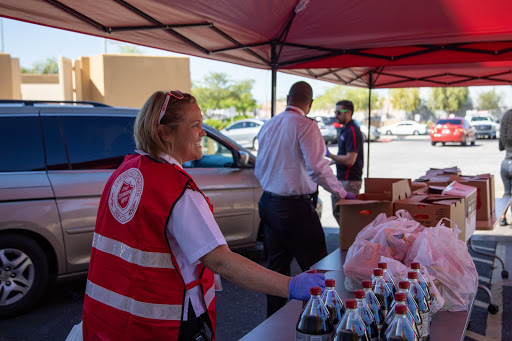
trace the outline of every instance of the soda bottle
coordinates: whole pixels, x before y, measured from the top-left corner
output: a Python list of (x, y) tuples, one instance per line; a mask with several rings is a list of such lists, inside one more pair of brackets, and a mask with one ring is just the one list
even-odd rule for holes
[(331, 340), (332, 341), (370, 341), (366, 332), (366, 327), (357, 310), (358, 304), (356, 300), (352, 299), (345, 300), (345, 305), (346, 311), (336, 329)]
[(321, 298), (329, 312), (334, 328), (335, 328), (341, 319), (345, 311), (345, 308), (342, 300), (337, 293), (335, 289), (335, 279), (325, 279), (325, 289), (321, 296)]
[(383, 269), (383, 277), (389, 288), (393, 295), (397, 290), (397, 287), (393, 279), (393, 278), (388, 269), (388, 264), (385, 262), (379, 262), (378, 264), (378, 268)]
[(409, 271), (413, 271), (418, 273), (418, 281), (423, 290), (427, 296), (429, 303), (431, 306), (432, 298), (430, 291), (430, 283), (426, 281), (420, 270), (420, 263), (416, 262), (412, 262), (414, 263), (411, 263), (411, 270)]
[(406, 299), (405, 303), (408, 307), (408, 308), (411, 313), (415, 323), (417, 327), (418, 333), (421, 338), (422, 321), (421, 314), (415, 299), (414, 299), (409, 290), (410, 288), (410, 281), (399, 281), (399, 293), (403, 293), (406, 295)]
[[(388, 314), (385, 318), (381, 333), (381, 338), (383, 338), (387, 328), (395, 316), (395, 306), (401, 304), (406, 305), (407, 294), (404, 292), (397, 292), (394, 296), (395, 298), (391, 306)], [(420, 336), (419, 332), (418, 327), (411, 312), (407, 307), (407, 317), (413, 329), (419, 338)]]
[(407, 317), (407, 306), (402, 304), (397, 304), (395, 307), (395, 316), (384, 334), (382, 338), (383, 341), (418, 341), (420, 340), (415, 332), (412, 327)]
[(305, 308), (300, 317), (296, 326), (296, 340), (307, 341), (327, 341), (334, 330), (330, 316), (328, 311), (320, 297), (321, 293), (321, 287), (311, 287), (310, 292), (311, 296), (307, 303)]
[(374, 271), (374, 278), (372, 282), (373, 287), (373, 291), (380, 303), (382, 312), (384, 317), (387, 316), (390, 306), (393, 300), (393, 295), (388, 286), (384, 280), (383, 275), (383, 269), (377, 268)]
[(379, 331), (379, 333), (381, 329), (384, 321), (385, 316), (383, 314), (379, 301), (375, 295), (372, 289), (372, 281), (368, 280), (364, 280), (362, 283), (363, 288), (365, 292), (365, 299), (372, 312)]
[(430, 340), (430, 309), (427, 297), (421, 286), (418, 281), (418, 272), (409, 271), (408, 274), (408, 281), (410, 282), (410, 286), (409, 291), (417, 304), (419, 309), (422, 320), (422, 325), (420, 329), (421, 336), (421, 340), (424, 341)]
[(379, 331), (373, 315), (365, 300), (366, 294), (364, 290), (356, 290), (354, 293), (356, 301), (358, 302), (358, 312), (361, 318), (366, 326), (366, 330), (368, 337), (371, 341), (378, 341)]

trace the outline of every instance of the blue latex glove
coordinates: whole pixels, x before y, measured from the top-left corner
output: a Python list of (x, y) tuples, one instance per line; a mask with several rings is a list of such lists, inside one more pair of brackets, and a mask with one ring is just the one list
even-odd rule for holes
[(356, 195), (352, 193), (348, 192), (347, 193), (344, 199), (352, 200), (356, 199)]
[(325, 155), (327, 158), (329, 154), (329, 150), (326, 144), (326, 151)]
[(289, 299), (295, 299), (305, 301), (309, 300), (310, 296), (310, 288), (314, 286), (322, 287), (322, 292), (325, 287), (325, 275), (322, 273), (313, 273), (305, 272), (290, 278), (289, 283)]

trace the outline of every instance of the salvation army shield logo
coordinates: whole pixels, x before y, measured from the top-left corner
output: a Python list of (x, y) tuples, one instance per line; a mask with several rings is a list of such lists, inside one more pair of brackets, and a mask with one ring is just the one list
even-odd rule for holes
[(122, 224), (129, 222), (133, 217), (139, 204), (143, 189), (143, 178), (141, 172), (136, 168), (132, 168), (127, 170), (118, 176), (112, 185), (108, 201), (110, 212), (115, 219)]

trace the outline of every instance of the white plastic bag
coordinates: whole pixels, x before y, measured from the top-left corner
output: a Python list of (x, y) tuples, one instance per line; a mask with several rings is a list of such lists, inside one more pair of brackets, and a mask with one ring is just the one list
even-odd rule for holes
[(459, 311), (467, 310), (471, 298), (475, 295), (478, 288), (478, 274), (473, 261), (468, 251), (466, 243), (458, 239), (460, 231), (455, 224), (453, 229), (446, 227), (443, 223), (443, 217), (436, 226), (422, 231), (412, 246), (404, 262), (406, 264), (417, 262), (426, 267), (428, 274), (434, 277), (434, 281), (441, 297), (445, 300), (442, 310)]
[(360, 284), (362, 280), (370, 279), (374, 268), (376, 268), (382, 256), (402, 261), (408, 253), (409, 249), (420, 232), (425, 228), (411, 218), (410, 214), (404, 210), (399, 210), (397, 215), (389, 218), (383, 213), (378, 215), (375, 220), (362, 229), (349, 249), (345, 260), (344, 269), (346, 277), (356, 283), (349, 283), (351, 287), (356, 287)]

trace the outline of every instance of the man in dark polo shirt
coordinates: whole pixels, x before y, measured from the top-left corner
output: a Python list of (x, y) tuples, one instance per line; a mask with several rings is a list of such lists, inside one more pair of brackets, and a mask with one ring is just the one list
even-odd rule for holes
[[(336, 107), (335, 114), (336, 118), (342, 126), (338, 140), (338, 152), (336, 156), (327, 151), (326, 156), (336, 162), (337, 172), (337, 177), (346, 191), (357, 195), (361, 189), (362, 181), (362, 175), (364, 162), (363, 147), (363, 136), (359, 128), (352, 119), (354, 108), (353, 103), (347, 100), (343, 100), (336, 103)], [(338, 198), (331, 195), (333, 211), (333, 214), (339, 224), (339, 210), (334, 209)]]

